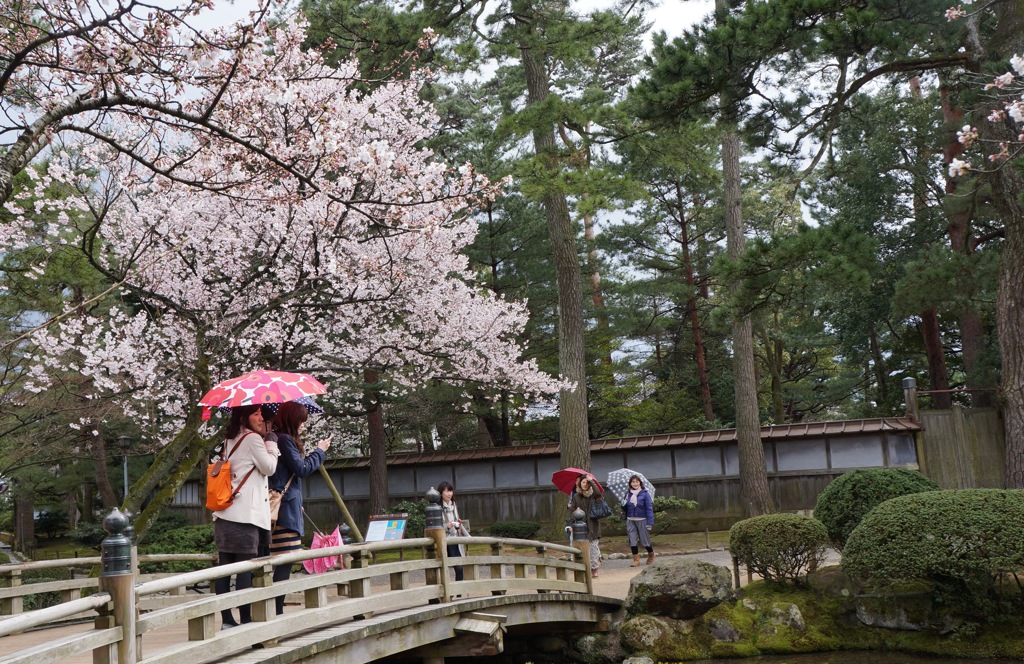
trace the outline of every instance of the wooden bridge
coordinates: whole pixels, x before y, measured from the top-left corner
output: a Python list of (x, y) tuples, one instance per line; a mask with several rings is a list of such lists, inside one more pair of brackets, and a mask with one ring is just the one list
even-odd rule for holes
[[(445, 538), (443, 528), (427, 528), (428, 537), (302, 551), (149, 580), (138, 576), (134, 547), (126, 571), (112, 570), (118, 562), (104, 550), (103, 558), (0, 566), (0, 610), (0, 664), (88, 663), (199, 664), (207, 662), (370, 662), (399, 654), (437, 664), (447, 657), (501, 653), (505, 632), (607, 631), (612, 614), (620, 608), (622, 600), (594, 595), (585, 539), (576, 548), (530, 540), (479, 537)], [(22, 585), (16, 582), (22, 570), (62, 564), (102, 564), (101, 578)], [(301, 574), (274, 585), (272, 567), (326, 556), (342, 556), (347, 568), (314, 575)], [(253, 588), (220, 595), (187, 593), (224, 575), (253, 572)], [(20, 613), (24, 595), (42, 591), (61, 591), (64, 601), (54, 607)], [(217, 630), (219, 612), (250, 604), (254, 622), (226, 630)], [(488, 553), (449, 559), (446, 544), (484, 545)], [(299, 607), (276, 616), (275, 597), (284, 594), (303, 598)], [(380, 553), (421, 551), (423, 558), (373, 563)], [(42, 629), (69, 618), (91, 616), (91, 623), (58, 630)], [(464, 581), (454, 581), (453, 564), (464, 568)], [(93, 586), (96, 593), (72, 599)], [(11, 641), (17, 640), (19, 648), (12, 652)]]

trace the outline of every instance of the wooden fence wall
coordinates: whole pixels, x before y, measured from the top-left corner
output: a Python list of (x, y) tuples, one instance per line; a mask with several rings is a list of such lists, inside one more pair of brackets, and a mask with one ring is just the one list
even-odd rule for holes
[(1002, 488), (1005, 468), (1005, 443), (1003, 423), (996, 409), (970, 409), (955, 407), (949, 410), (921, 411), (919, 416), (924, 431), (919, 434), (919, 462), (922, 472), (932, 478), (944, 489), (989, 488)]

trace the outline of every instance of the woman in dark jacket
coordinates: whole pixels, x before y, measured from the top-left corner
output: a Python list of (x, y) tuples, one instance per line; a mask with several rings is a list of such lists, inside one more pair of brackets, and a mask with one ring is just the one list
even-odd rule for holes
[(593, 503), (599, 500), (604, 500), (602, 490), (590, 475), (581, 474), (576, 481), (576, 488), (570, 499), (567, 508), (570, 514), (578, 508), (582, 510), (584, 514), (588, 515), (587, 521), (588, 527), (588, 536), (590, 544), (590, 562), (592, 577), (597, 579), (601, 558), (601, 554), (599, 546), (599, 540), (601, 536), (601, 529), (600, 520), (589, 517)]
[(629, 481), (629, 487), (622, 505), (626, 518), (626, 531), (633, 558), (631, 566), (635, 567), (640, 566), (639, 545), (643, 545), (648, 554), (646, 563), (650, 565), (654, 562), (655, 554), (650, 538), (650, 532), (653, 527), (654, 521), (653, 500), (649, 492), (645, 489), (639, 476), (634, 474)]
[[(281, 456), (277, 469), (269, 481), (269, 488), (283, 493), (278, 519), (272, 534), (270, 553), (274, 555), (301, 549), (301, 538), (304, 532), (302, 509), (302, 478), (307, 477), (318, 469), (325, 459), (327, 450), (332, 442), (330, 437), (320, 441), (312, 452), (306, 457), (299, 433), (302, 426), (309, 417), (306, 407), (296, 402), (287, 402), (281, 405), (274, 419), (274, 427)], [(292, 564), (274, 566), (273, 581), (277, 583), (290, 578)], [(276, 598), (277, 614), (283, 613), (284, 595)]]

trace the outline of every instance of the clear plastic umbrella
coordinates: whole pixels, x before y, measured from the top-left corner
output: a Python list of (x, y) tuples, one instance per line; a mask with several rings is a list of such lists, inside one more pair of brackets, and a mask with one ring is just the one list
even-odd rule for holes
[(620, 468), (620, 469), (609, 472), (606, 483), (606, 487), (614, 493), (620, 501), (624, 500), (629, 490), (629, 484), (630, 478), (634, 475), (638, 476), (641, 481), (642, 485), (648, 492), (653, 500), (655, 493), (655, 487), (643, 474), (627, 468)]

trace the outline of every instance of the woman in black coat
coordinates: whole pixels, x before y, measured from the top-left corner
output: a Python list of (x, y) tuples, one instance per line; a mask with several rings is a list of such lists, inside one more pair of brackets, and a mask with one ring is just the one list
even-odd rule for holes
[[(296, 402), (286, 402), (280, 406), (273, 422), (281, 457), (277, 469), (269, 481), (269, 488), (283, 493), (278, 519), (271, 535), (270, 554), (275, 555), (301, 549), (301, 538), (304, 533), (302, 509), (302, 479), (316, 471), (324, 461), (332, 439), (328, 437), (318, 443), (316, 447), (307, 457), (300, 436), (300, 429), (309, 417), (306, 407)], [(292, 564), (274, 566), (273, 581), (277, 583), (290, 578)], [(284, 595), (276, 598), (277, 614), (283, 613)]]
[(590, 564), (592, 577), (597, 579), (601, 558), (599, 543), (601, 535), (601, 525), (599, 519), (589, 517), (592, 506), (596, 501), (604, 500), (602, 491), (592, 476), (581, 474), (576, 481), (576, 489), (572, 495), (567, 507), (570, 514), (578, 508), (587, 515), (588, 537), (590, 544)]

